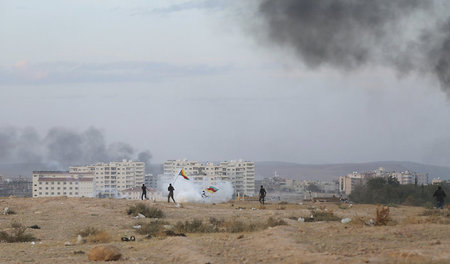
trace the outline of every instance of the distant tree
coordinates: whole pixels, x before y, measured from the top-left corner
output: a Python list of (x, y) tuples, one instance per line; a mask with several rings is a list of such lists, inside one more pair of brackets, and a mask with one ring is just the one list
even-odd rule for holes
[(398, 185), (400, 184), (397, 178), (393, 176), (388, 176), (387, 181), (388, 184), (393, 185)]
[(386, 184), (386, 180), (384, 178), (380, 177), (377, 177), (370, 179), (367, 181), (367, 185), (369, 189), (381, 189)]
[(306, 187), (306, 190), (310, 192), (320, 192), (321, 190), (319, 186), (313, 183), (309, 183)]

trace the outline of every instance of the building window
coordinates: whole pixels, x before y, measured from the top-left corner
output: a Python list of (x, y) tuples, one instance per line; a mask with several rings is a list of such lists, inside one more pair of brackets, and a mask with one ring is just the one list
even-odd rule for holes
[(42, 195), (42, 192), (39, 192), (39, 195)]

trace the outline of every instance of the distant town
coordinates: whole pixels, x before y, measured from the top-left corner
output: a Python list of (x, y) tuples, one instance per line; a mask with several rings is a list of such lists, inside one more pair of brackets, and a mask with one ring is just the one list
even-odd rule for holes
[(163, 165), (163, 173), (154, 175), (145, 171), (146, 166), (144, 162), (125, 160), (106, 163), (98, 163), (80, 166), (71, 166), (65, 171), (31, 171), (32, 179), (24, 177), (10, 178), (0, 175), (0, 196), (31, 197), (54, 197), (58, 196), (77, 197), (92, 197), (103, 198), (108, 197), (132, 199), (140, 199), (141, 187), (143, 183), (148, 187), (150, 199), (157, 200), (164, 199), (161, 191), (166, 187), (161, 185), (169, 182), (183, 167), (192, 182), (200, 185), (213, 184), (222, 181), (231, 182), (234, 189), (234, 197), (252, 197), (257, 194), (261, 185), (267, 190), (267, 199), (289, 201), (334, 198), (346, 198), (359, 186), (374, 178), (393, 179), (401, 185), (413, 184), (418, 185), (438, 184), (446, 182), (438, 178), (429, 179), (428, 173), (418, 173), (408, 170), (400, 172), (388, 171), (383, 168), (371, 171), (361, 172), (353, 172), (330, 181), (297, 180), (289, 178), (274, 171), (272, 177), (266, 177), (262, 179), (255, 179), (255, 162), (239, 160), (223, 161), (218, 163), (189, 160), (166, 160)]

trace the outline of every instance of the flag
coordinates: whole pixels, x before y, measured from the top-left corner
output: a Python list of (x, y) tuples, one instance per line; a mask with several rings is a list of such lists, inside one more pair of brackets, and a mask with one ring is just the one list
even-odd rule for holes
[(206, 190), (211, 193), (214, 193), (218, 191), (218, 189), (212, 186), (211, 186), (206, 189)]
[(179, 173), (179, 175), (183, 177), (184, 179), (189, 180), (189, 178), (188, 178), (186, 173), (184, 169), (185, 168), (182, 168)]

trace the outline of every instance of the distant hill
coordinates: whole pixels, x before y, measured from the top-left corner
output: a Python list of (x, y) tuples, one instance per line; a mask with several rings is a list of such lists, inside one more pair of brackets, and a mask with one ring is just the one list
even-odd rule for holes
[(430, 181), (434, 178), (440, 177), (442, 179), (450, 179), (450, 167), (436, 166), (417, 163), (413, 162), (397, 161), (384, 161), (364, 163), (329, 164), (312, 165), (283, 162), (278, 162), (269, 161), (265, 162), (256, 162), (255, 167), (256, 179), (260, 179), (268, 177), (273, 177), (275, 172), (276, 171), (280, 177), (301, 180), (320, 180), (325, 181), (338, 179), (338, 177), (346, 175), (355, 171), (362, 172), (370, 171), (382, 167), (389, 171), (406, 171), (404, 170), (414, 171), (420, 173), (428, 173)]

